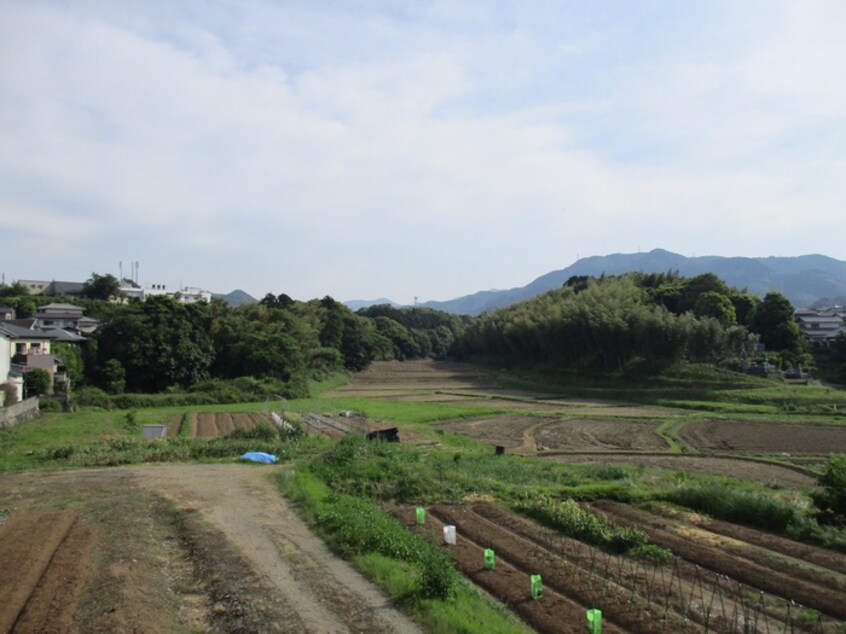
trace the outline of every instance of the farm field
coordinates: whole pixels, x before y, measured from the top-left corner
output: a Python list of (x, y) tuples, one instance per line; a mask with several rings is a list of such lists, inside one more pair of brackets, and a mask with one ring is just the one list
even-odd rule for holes
[[(461, 570), (476, 583), (508, 605), (538, 632), (561, 632), (562, 624), (582, 622), (586, 609), (601, 605), (608, 632), (677, 632), (732, 631), (765, 632), (803, 631), (805, 625), (816, 631), (840, 631), (836, 621), (803, 623), (798, 613), (800, 599), (806, 610), (817, 610), (846, 619), (846, 605), (842, 601), (846, 587), (846, 557), (815, 548), (796, 549), (794, 543), (752, 529), (739, 533), (726, 524), (696, 529), (696, 539), (692, 541), (689, 522), (631, 510), (626, 505), (606, 503), (600, 507), (612, 517), (645, 526), (656, 544), (671, 545), (682, 558), (660, 565), (609, 554), (575, 540), (569, 539), (498, 507), (487, 505), (438, 505), (427, 509), (425, 526), (416, 525), (414, 508), (398, 508), (395, 513), (409, 529), (437, 537), (447, 523), (456, 527), (456, 544), (452, 549)], [(529, 600), (529, 576), (540, 573), (544, 585), (542, 601)], [(484, 550), (490, 548), (497, 554), (494, 569), (485, 567)], [(764, 586), (770, 594), (759, 592)]]
[[(713, 419), (711, 413), (652, 406), (556, 397), (528, 390), (498, 390), (496, 373), (484, 374), (475, 368), (457, 363), (443, 364), (427, 361), (374, 363), (368, 370), (352, 377), (349, 384), (332, 393), (337, 396), (366, 396), (384, 400), (446, 403), (481, 406), (494, 406), (505, 411), (500, 415), (449, 421), (439, 425), (440, 429), (468, 436), (492, 447), (499, 446), (519, 455), (535, 455), (556, 462), (627, 464), (673, 469), (681, 469), (720, 476), (730, 476), (787, 486), (811, 486), (814, 478), (801, 466), (819, 464), (831, 453), (846, 453), (846, 424), (816, 424), (763, 421), (738, 417), (732, 420)], [(659, 433), (659, 427), (669, 421), (669, 432)], [(668, 444), (668, 435), (685, 454)]]
[(792, 424), (737, 420), (733, 421), (719, 420), (693, 422), (683, 425), (678, 434), (683, 441), (700, 450), (739, 453), (780, 454), (778, 453), (810, 454), (846, 453), (846, 426), (836, 425)]
[(250, 430), (254, 429), (257, 422), (262, 421), (271, 422), (270, 416), (263, 413), (252, 412), (248, 413), (232, 412), (200, 412), (195, 414), (191, 423), (189, 437), (211, 438), (228, 435), (238, 427)]
[[(383, 594), (326, 546), (297, 514), (293, 501), (282, 497), (273, 478), (291, 483), (295, 472), (322, 479), (329, 501), (321, 512), (307, 517), (331, 541), (321, 521), (344, 496), (373, 504), (400, 520), (403, 534), (421, 533), (452, 557), (462, 574), (520, 620), (492, 631), (584, 632), (586, 609), (602, 609), (605, 632), (820, 632), (846, 632), (846, 549), (835, 551), (762, 530), (670, 506), (657, 492), (700, 485), (756, 498), (762, 490), (782, 504), (805, 505), (816, 478), (807, 466), (822, 462), (829, 451), (841, 451), (844, 427), (838, 420), (714, 414), (710, 411), (561, 396), (548, 391), (500, 387), (503, 371), (485, 372), (461, 363), (380, 362), (331, 392), (289, 405), (309, 435), (284, 448), (291, 465), (262, 466), (232, 463), (223, 453), (195, 454), (210, 464), (189, 462), (74, 470), (0, 473), (0, 565), (20, 572), (0, 578), (0, 631), (133, 631), (415, 632), (422, 628), (396, 609), (411, 589)], [(160, 445), (139, 443), (124, 426), (126, 437), (101, 441), (107, 425), (94, 416), (98, 444), (159, 461), (187, 446), (224, 450), (234, 429), (252, 430), (271, 417), (256, 403), (182, 411), (140, 412), (145, 421), (163, 416), (173, 437)], [(558, 503), (569, 491), (588, 491), (577, 506), (625, 530), (639, 531), (664, 555), (640, 556), (574, 539), (548, 527), (526, 509), (538, 502)], [(378, 572), (381, 564), (334, 545), (382, 583), (395, 573)], [(401, 444), (366, 442), (363, 432), (399, 427)], [(441, 544), (444, 525), (456, 526), (458, 538), (454, 547)], [(543, 576), (543, 597), (531, 599), (530, 575)], [(491, 547), (497, 554), (495, 569), (485, 568), (483, 552)], [(104, 454), (79, 450), (66, 459), (101, 459)], [(430, 619), (425, 631), (456, 631)], [(416, 506), (426, 508), (426, 524), (416, 523)], [(144, 452), (142, 448), (171, 447), (172, 454)], [(61, 467), (63, 451), (44, 450)], [(759, 484), (753, 485), (724, 483), (726, 477)], [(505, 447), (505, 457), (495, 456), (493, 447)], [(129, 416), (102, 412), (120, 421)]]

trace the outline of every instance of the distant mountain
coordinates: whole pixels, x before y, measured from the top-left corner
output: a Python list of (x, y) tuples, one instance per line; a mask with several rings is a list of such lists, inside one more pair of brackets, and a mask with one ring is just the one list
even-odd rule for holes
[(647, 253), (619, 254), (582, 258), (567, 268), (545, 274), (523, 287), (500, 291), (485, 291), (446, 301), (425, 302), (422, 306), (459, 314), (476, 315), (525, 300), (552, 289), (561, 287), (572, 275), (585, 275), (620, 274), (633, 271), (656, 272), (678, 271), (682, 276), (693, 276), (708, 272), (714, 273), (732, 286), (762, 296), (768, 291), (775, 290), (787, 296), (796, 307), (806, 307), (821, 298), (846, 296), (846, 262), (817, 254), (792, 257), (773, 257), (759, 258), (711, 256), (687, 257), (661, 249), (656, 249)]
[(213, 297), (220, 298), (227, 302), (230, 306), (235, 307), (245, 304), (253, 304), (259, 301), (244, 291), (239, 289), (238, 289), (226, 294), (213, 294)]
[(367, 308), (371, 306), (378, 305), (388, 304), (396, 308), (402, 307), (403, 306), (386, 298), (381, 298), (373, 300), (351, 300), (343, 302), (350, 309), (355, 312), (362, 308)]

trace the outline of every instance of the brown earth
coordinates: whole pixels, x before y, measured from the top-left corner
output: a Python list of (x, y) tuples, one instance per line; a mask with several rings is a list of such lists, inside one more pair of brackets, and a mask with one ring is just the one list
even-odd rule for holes
[[(652, 542), (669, 549), (686, 560), (720, 574), (724, 574), (750, 586), (801, 604), (835, 618), (846, 621), (846, 577), (831, 570), (816, 570), (778, 550), (784, 540), (767, 540), (766, 534), (760, 532), (754, 544), (691, 525), (681, 520), (655, 514), (626, 505), (606, 500), (597, 502), (593, 506), (605, 513), (621, 524), (638, 528), (648, 534)], [(843, 555), (824, 550), (804, 547), (815, 552), (815, 558), (824, 557), (839, 562), (834, 566), (842, 566), (846, 560)]]
[[(455, 546), (447, 546), (463, 573), (507, 605), (539, 632), (583, 632), (586, 608), (602, 608), (607, 631), (650, 632), (675, 632), (726, 631), (769, 632), (804, 631), (805, 625), (818, 632), (839, 632), (844, 604), (843, 577), (827, 569), (803, 566), (781, 550), (809, 549), (800, 543), (786, 546), (782, 538), (771, 541), (772, 549), (746, 542), (723, 551), (727, 543), (688, 534), (686, 547), (678, 547), (675, 552), (684, 558), (660, 565), (605, 553), (549, 530), (495, 506), (437, 505), (428, 509), (424, 526), (416, 526), (414, 508), (395, 508), (394, 513), (410, 528), (441, 542), (443, 525), (455, 525), (457, 538)], [(628, 514), (643, 512), (621, 505), (601, 504), (602, 510), (625, 524)], [(529, 576), (540, 573), (545, 588), (540, 600), (531, 600)], [(828, 615), (802, 625), (798, 616), (807, 607)], [(496, 566), (492, 571), (485, 568), (483, 552), (486, 547), (496, 552)], [(647, 530), (659, 544), (680, 546), (650, 526)], [(758, 534), (756, 540), (763, 544), (770, 536), (765, 533), (744, 529)], [(762, 570), (759, 561), (771, 560), (768, 570)], [(811, 558), (828, 552), (815, 548)], [(770, 594), (759, 593), (765, 587)]]
[(66, 472), (0, 474), (0, 507), (9, 508), (12, 514), (0, 527), (0, 597), (0, 631), (125, 632), (183, 631), (354, 632), (415, 632), (419, 629), (398, 611), (368, 582), (344, 562), (336, 558), (288, 506), (268, 477), (285, 468), (234, 464), (169, 465)]
[(733, 477), (779, 487), (801, 488), (814, 486), (816, 481), (814, 477), (795, 467), (758, 460), (733, 457), (680, 454), (644, 454), (626, 453), (616, 454), (605, 452), (581, 452), (577, 453), (546, 454), (537, 457), (542, 459), (557, 462), (603, 464), (626, 464), (680, 471), (686, 471)]
[(713, 420), (684, 424), (678, 432), (679, 438), (697, 449), (710, 451), (777, 454), (781, 453), (814, 454), (846, 453), (846, 425), (823, 425), (776, 423), (749, 421), (735, 421)]
[(10, 517), (0, 529), (0, 559), (4, 573), (0, 578), (0, 595), (3, 599), (0, 610), (0, 632), (61, 632), (69, 630), (73, 622), (76, 603), (88, 570), (91, 552), (95, 537), (94, 531), (76, 514), (66, 511), (51, 511), (43, 513), (20, 512)]
[(236, 428), (241, 427), (249, 430), (255, 428), (256, 422), (263, 421), (270, 422), (269, 414), (254, 412), (247, 413), (209, 412), (201, 412), (196, 414), (190, 436), (197, 437), (212, 438), (231, 434)]
[[(369, 396), (388, 399), (450, 402), (470, 405), (498, 407), (507, 411), (520, 410), (531, 414), (510, 413), (442, 424), (443, 429), (465, 434), (491, 446), (504, 446), (511, 452), (542, 457), (552, 461), (632, 464), (675, 470), (683, 470), (743, 478), (777, 486), (811, 487), (816, 480), (801, 468), (728, 456), (662, 453), (668, 446), (654, 431), (661, 419), (690, 413), (666, 408), (634, 406), (577, 399), (556, 399), (540, 393), (499, 389), (493, 373), (485, 373), (465, 364), (430, 361), (375, 362), (365, 371), (352, 376), (349, 383), (332, 394), (338, 396)], [(785, 428), (795, 431), (795, 425), (775, 424), (779, 433)], [(770, 427), (757, 432), (762, 436), (773, 435)], [(515, 397), (521, 400), (505, 400), (499, 396)], [(775, 441), (778, 446), (785, 447), (787, 442)], [(696, 423), (681, 426), (696, 428)]]
[(562, 418), (522, 415), (505, 416), (454, 422), (440, 426), (445, 430), (468, 435), (484, 443), (512, 448), (519, 453), (533, 454), (541, 451), (556, 450), (575, 451), (598, 450), (625, 450), (660, 451), (668, 448), (667, 443), (654, 432), (660, 423), (654, 421), (634, 420)]

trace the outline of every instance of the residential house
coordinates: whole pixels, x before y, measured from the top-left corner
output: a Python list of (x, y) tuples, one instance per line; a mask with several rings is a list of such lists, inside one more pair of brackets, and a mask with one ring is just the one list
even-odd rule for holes
[(38, 308), (36, 314), (37, 326), (43, 329), (73, 329), (80, 332), (89, 333), (93, 332), (98, 327), (98, 321), (85, 316), (83, 308), (71, 304), (51, 303)]
[(805, 308), (795, 311), (795, 319), (810, 343), (818, 343), (826, 345), (841, 333), (846, 331), (846, 321), (843, 314), (831, 309), (819, 310)]
[[(0, 330), (0, 383), (9, 382), (10, 379), (12, 350), (12, 338), (6, 333)], [(19, 401), (22, 395), (19, 389), (18, 397)], [(0, 395), (0, 400), (2, 400), (2, 395)], [(5, 403), (0, 402), (0, 406)]]
[[(8, 350), (3, 349), (4, 358), (8, 359), (9, 366), (6, 375), (11, 382), (22, 382), (23, 374), (33, 369), (38, 368), (47, 371), (50, 376), (52, 386), (67, 386), (67, 378), (64, 364), (58, 356), (51, 354), (51, 344), (59, 338), (58, 331), (45, 331), (35, 328), (34, 320), (18, 320), (18, 323), (0, 322), (0, 334), (3, 340), (9, 340)], [(30, 326), (19, 324), (26, 321), (34, 323)]]
[(0, 306), (0, 321), (11, 320), (15, 319), (15, 309), (11, 307), (5, 306)]

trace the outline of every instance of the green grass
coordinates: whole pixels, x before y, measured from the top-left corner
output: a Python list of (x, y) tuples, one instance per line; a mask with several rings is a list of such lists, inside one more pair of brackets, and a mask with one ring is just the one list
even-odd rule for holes
[(383, 400), (353, 397), (322, 398), (294, 400), (290, 402), (291, 409), (295, 411), (335, 412), (351, 410), (365, 414), (368, 418), (406, 424), (432, 423), (442, 421), (504, 414), (508, 411), (498, 407), (463, 405), (445, 402), (414, 402)]
[(655, 433), (666, 442), (669, 448), (669, 453), (673, 453), (675, 454), (682, 453), (683, 448), (679, 440), (669, 432), (680, 423), (679, 421), (674, 419), (667, 419), (655, 429)]
[(423, 537), (407, 531), (403, 525), (366, 498), (338, 495), (309, 470), (300, 467), (276, 476), (281, 491), (294, 502), (300, 512), (328, 541), (336, 551), (350, 559), (360, 570), (428, 631), (450, 633), (494, 633), (508, 634), (528, 631), (503, 608), (474, 589), (458, 575), (448, 555), (436, 544), (430, 544)]

